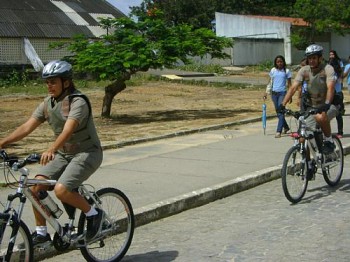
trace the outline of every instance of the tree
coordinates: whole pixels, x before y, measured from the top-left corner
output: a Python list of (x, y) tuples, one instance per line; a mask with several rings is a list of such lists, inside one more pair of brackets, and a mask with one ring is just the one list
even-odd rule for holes
[(218, 37), (209, 29), (193, 29), (193, 27), (185, 24), (177, 25), (165, 22), (162, 12), (152, 5), (152, 1), (147, 1), (150, 3), (144, 6), (144, 9), (139, 9), (132, 14), (137, 17), (137, 21), (130, 18), (106, 19), (101, 19), (101, 26), (108, 29), (109, 34), (93, 40), (88, 39), (83, 36), (78, 36), (71, 41), (68, 45), (68, 49), (74, 53), (73, 62), (75, 70), (79, 72), (88, 72), (97, 78), (97, 80), (109, 80), (112, 82), (105, 89), (101, 117), (110, 117), (111, 105), (114, 97), (126, 88), (126, 82), (134, 74), (140, 71), (146, 71), (151, 68), (153, 69), (172, 66), (180, 60), (185, 64), (190, 63), (189, 56), (202, 56), (209, 54), (214, 58), (223, 58), (230, 57), (222, 51), (226, 47), (232, 46), (232, 41), (226, 38)]
[[(288, 16), (292, 12), (292, 8), (296, 0), (268, 0), (270, 1), (262, 0), (175, 0), (154, 0), (154, 5), (155, 5), (164, 12), (164, 18), (169, 22), (176, 24), (186, 23), (191, 25), (195, 28), (199, 28), (203, 27), (207, 28), (211, 28), (211, 23), (215, 18), (215, 12), (219, 12), (233, 14), (269, 15), (274, 16)], [(138, 9), (138, 7), (134, 7), (133, 10)]]
[(292, 44), (298, 48), (303, 49), (310, 43), (314, 42), (317, 36), (322, 33), (333, 32), (343, 35), (347, 32), (349, 32), (350, 20), (350, 4), (348, 0), (297, 0), (294, 6), (295, 17), (303, 18), (308, 24), (308, 27), (297, 29), (293, 31), (292, 37)]

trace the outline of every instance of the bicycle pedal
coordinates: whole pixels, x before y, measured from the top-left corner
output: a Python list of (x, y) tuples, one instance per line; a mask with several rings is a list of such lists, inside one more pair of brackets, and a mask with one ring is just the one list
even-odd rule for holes
[(52, 245), (53, 245), (51, 241), (49, 241), (47, 242), (38, 244), (35, 246), (34, 247), (35, 250), (39, 252), (41, 252), (47, 250), (47, 249), (52, 247)]

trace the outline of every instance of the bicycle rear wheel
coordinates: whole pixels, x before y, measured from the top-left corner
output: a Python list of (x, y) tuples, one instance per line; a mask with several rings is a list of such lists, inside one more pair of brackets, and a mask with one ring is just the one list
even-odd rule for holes
[(322, 171), (323, 176), (326, 182), (329, 186), (336, 186), (339, 182), (341, 178), (343, 173), (344, 161), (344, 156), (342, 144), (339, 138), (335, 136), (333, 136), (333, 140), (336, 147), (335, 148), (334, 152), (328, 155), (324, 155), (324, 162), (323, 166)]
[[(11, 243), (11, 240), (13, 240), (15, 235), (14, 231), (17, 223), (6, 223), (8, 219), (4, 219), (4, 223), (7, 225), (2, 224), (1, 227), (2, 228), (0, 234), (1, 234), (0, 255), (0, 261), (22, 262), (30, 262), (34, 261), (33, 258), (34, 253), (32, 240), (30, 232), (28, 228), (23, 221), (19, 221), (19, 226), (15, 241), (12, 248), (12, 254), (10, 260), (6, 260), (6, 254), (9, 254), (11, 251), (9, 251)], [(8, 215), (6, 214), (0, 214), (3, 215)]]
[(292, 146), (286, 154), (283, 164), (281, 172), (282, 180), (282, 185), (284, 193), (286, 197), (290, 202), (295, 203), (299, 202), (305, 194), (307, 188), (308, 182), (306, 175), (307, 173), (307, 162), (306, 158), (305, 153), (300, 150), (300, 146)]
[[(80, 248), (82, 254), (87, 261), (120, 261), (126, 253), (132, 241), (135, 224), (135, 221), (132, 207), (130, 202), (124, 193), (117, 189), (113, 188), (103, 188), (96, 192), (103, 210), (106, 214), (106, 218), (102, 225), (102, 233), (96, 238), (97, 240), (85, 246)], [(86, 227), (86, 218), (83, 212), (79, 218), (78, 233), (82, 234)]]

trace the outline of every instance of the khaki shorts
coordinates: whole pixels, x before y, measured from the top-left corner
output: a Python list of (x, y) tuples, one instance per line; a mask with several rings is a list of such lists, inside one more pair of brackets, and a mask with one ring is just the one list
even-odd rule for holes
[(71, 191), (81, 185), (85, 181), (98, 169), (102, 162), (103, 157), (103, 153), (102, 148), (98, 148), (94, 147), (94, 148), (85, 152), (78, 153), (74, 155), (65, 155), (58, 153), (56, 154), (54, 159), (46, 165), (41, 167), (41, 168), (37, 174), (45, 176), (50, 179), (59, 181), (57, 183), (63, 184), (67, 189)]
[[(306, 119), (307, 129), (311, 131), (315, 131), (316, 129), (316, 122), (315, 117), (313, 114)], [(329, 121), (330, 121), (338, 115), (339, 111), (337, 107), (332, 104), (327, 112), (327, 114)]]

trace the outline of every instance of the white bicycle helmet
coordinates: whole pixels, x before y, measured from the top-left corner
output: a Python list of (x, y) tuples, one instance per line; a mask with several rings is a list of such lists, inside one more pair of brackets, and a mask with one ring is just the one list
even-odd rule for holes
[(319, 45), (313, 44), (309, 46), (308, 46), (305, 51), (305, 56), (317, 55), (321, 56), (323, 53), (323, 47)]
[(65, 61), (55, 60), (53, 61), (51, 61), (47, 64), (45, 66), (42, 72), (42, 78), (44, 79), (52, 77), (58, 77), (65, 78), (69, 79), (72, 78), (72, 65)]

